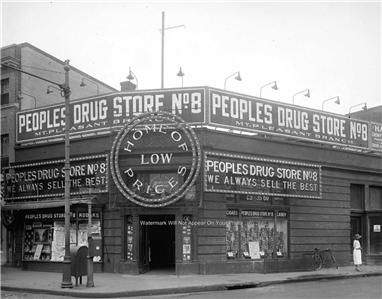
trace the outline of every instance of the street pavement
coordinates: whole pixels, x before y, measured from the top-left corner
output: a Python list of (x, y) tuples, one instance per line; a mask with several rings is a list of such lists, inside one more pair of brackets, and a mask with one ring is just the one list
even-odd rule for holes
[(368, 266), (364, 265), (361, 272), (356, 272), (353, 266), (334, 268), (326, 268), (316, 271), (276, 273), (269, 273), (265, 274), (259, 273), (226, 274), (212, 275), (185, 275), (179, 276), (165, 272), (157, 272), (153, 271), (139, 275), (133, 275), (114, 273), (94, 273), (94, 287), (86, 288), (87, 277), (84, 275), (82, 285), (76, 286), (73, 277), (73, 288), (61, 288), (62, 273), (27, 271), (21, 270), (20, 268), (2, 267), (1, 272), (1, 289), (7, 291), (14, 291), (86, 298), (110, 298), (184, 293), (186, 293), (252, 288), (286, 283), (321, 280), (374, 276), (382, 276), (382, 266)]
[[(142, 297), (136, 297), (133, 299), (217, 299), (306, 299), (382, 299), (382, 276), (375, 276), (373, 277), (359, 277), (350, 279), (328, 280), (292, 283), (276, 284), (258, 288), (250, 288), (226, 291), (218, 291), (182, 294), (163, 295)], [(65, 298), (56, 296), (47, 298), (14, 297), (8, 299), (63, 299)], [(34, 294), (28, 294), (30, 297)], [(44, 295), (48, 297), (53, 295)], [(12, 294), (18, 295), (16, 292)], [(44, 296), (40, 294), (38, 296)]]

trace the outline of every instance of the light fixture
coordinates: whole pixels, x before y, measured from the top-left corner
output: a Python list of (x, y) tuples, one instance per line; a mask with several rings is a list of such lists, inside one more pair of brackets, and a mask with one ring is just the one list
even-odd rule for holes
[(129, 74), (126, 78), (130, 81), (135, 79), (134, 78), (131, 73), (131, 69), (129, 72)]
[(340, 104), (340, 100), (339, 96), (334, 96), (336, 97), (333, 97), (323, 101), (322, 104), (322, 110), (324, 110), (324, 103), (332, 100), (336, 99), (334, 102), (334, 103), (339, 104)]
[(224, 87), (225, 90), (226, 88), (226, 83), (228, 79), (234, 76), (236, 77), (234, 79), (238, 81), (242, 81), (242, 79), (239, 71), (236, 72), (225, 78)]
[(60, 92), (61, 96), (62, 94), (62, 90), (52, 85), (48, 85), (46, 93), (49, 94), (54, 92), (53, 89), (55, 89)]
[(95, 85), (97, 89), (97, 95), (99, 95), (99, 85), (95, 82), (87, 78), (83, 77), (81, 80), (80, 87), (84, 87), (88, 85), (84, 82), (86, 81), (91, 83)]
[(310, 90), (308, 89), (304, 89), (306, 90), (303, 90), (294, 94), (293, 97), (292, 102), (294, 105), (295, 96), (299, 94), (304, 94), (304, 96), (310, 98)]
[(127, 77), (125, 78), (128, 79), (130, 81), (134, 80), (134, 78), (136, 82), (135, 86), (136, 84), (136, 90), (138, 87), (138, 80), (135, 74), (131, 71), (131, 67), (129, 67), (129, 73)]
[(178, 77), (181, 77), (181, 87), (183, 87), (183, 78), (185, 74), (183, 72), (181, 67), (180, 66), (179, 72), (177, 74)]
[(367, 109), (367, 104), (368, 103), (365, 102), (361, 103), (354, 105), (349, 108), (349, 113), (348, 115), (350, 119), (351, 110), (352, 108), (357, 107), (363, 105), (362, 108), (362, 110), (366, 111)]
[(272, 85), (271, 88), (275, 90), (278, 90), (277, 83), (276, 81), (271, 81), (273, 82), (270, 82), (264, 85), (260, 88), (260, 97), (262, 97), (262, 92), (263, 88), (268, 87), (266, 86)]

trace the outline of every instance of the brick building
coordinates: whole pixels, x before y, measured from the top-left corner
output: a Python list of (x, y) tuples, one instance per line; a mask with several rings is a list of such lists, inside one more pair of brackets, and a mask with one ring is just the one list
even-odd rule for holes
[[(378, 264), (382, 263), (382, 205), (381, 124), (286, 104), (209, 87), (191, 87), (172, 89), (124, 91), (72, 100), (71, 106), (71, 245), (87, 245), (87, 206), (92, 205), (92, 228), (102, 240), (100, 254), (94, 258), (96, 271), (129, 273), (142, 273), (155, 269), (167, 269), (176, 274), (287, 271), (310, 269), (312, 259), (306, 256), (315, 248), (331, 249), (339, 265), (351, 264), (352, 235), (361, 233), (366, 263)], [(15, 235), (15, 264), (26, 269), (60, 271), (63, 258), (63, 183), (62, 172), (64, 152), (61, 110), (64, 104), (59, 104), (20, 111), (13, 117), (18, 129), (15, 133), (15, 160), (5, 171), (5, 210), (15, 216), (10, 227)]]
[[(15, 137), (16, 127), (15, 116), (18, 111), (33, 109), (40, 107), (59, 103), (63, 103), (64, 99), (57, 88), (49, 83), (23, 73), (7, 68), (1, 67), (1, 74), (1, 168), (7, 167), (11, 163), (15, 163)], [(1, 63), (5, 63), (28, 72), (45, 78), (58, 83), (64, 83), (64, 76), (63, 61), (28, 43), (22, 43), (6, 46), (1, 48)], [(100, 81), (80, 70), (72, 66), (70, 76), (71, 98), (79, 98), (114, 92), (117, 90)], [(15, 237), (2, 225), (2, 263), (15, 263)]]

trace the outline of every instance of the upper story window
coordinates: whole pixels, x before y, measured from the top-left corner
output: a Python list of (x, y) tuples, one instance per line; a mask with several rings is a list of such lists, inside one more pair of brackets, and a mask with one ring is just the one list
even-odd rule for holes
[(363, 210), (364, 208), (365, 193), (365, 189), (364, 185), (356, 184), (351, 184), (350, 188), (351, 208), (354, 209)]
[(9, 91), (9, 78), (5, 78), (7, 79), (2, 79), (1, 82), (1, 91), (2, 95), (4, 93), (8, 93)]
[(9, 155), (9, 136), (8, 134), (4, 134), (2, 135), (1, 136), (1, 157), (8, 157)]
[(4, 105), (9, 104), (9, 78), (6, 78), (1, 80), (1, 105)]
[(369, 191), (369, 197), (367, 200), (366, 206), (367, 210), (382, 210), (382, 187), (374, 186), (370, 186)]

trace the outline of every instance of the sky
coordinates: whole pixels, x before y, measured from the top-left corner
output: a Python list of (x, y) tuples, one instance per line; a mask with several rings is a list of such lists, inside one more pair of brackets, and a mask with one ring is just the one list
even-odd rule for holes
[[(324, 2), (314, 1), (279, 1), (275, 2), (241, 1), (34, 1), (13, 1), (1, 0), (1, 46), (27, 42), (62, 60), (69, 59), (71, 65), (119, 90), (121, 81), (125, 81), (130, 68), (136, 76), (139, 89), (155, 89), (161, 87), (161, 40), (162, 12), (165, 12), (164, 88), (181, 87), (181, 78), (177, 76), (180, 66), (184, 72), (183, 87), (209, 86), (223, 89), (225, 82), (227, 90), (259, 97), (261, 87), (272, 81), (277, 81), (278, 91), (267, 86), (262, 89), (262, 97), (286, 103), (294, 103), (301, 106), (321, 110), (323, 102), (336, 96), (340, 98), (341, 105), (335, 104), (333, 99), (324, 103), (324, 111), (345, 114), (359, 110), (365, 101), (369, 107), (381, 105), (381, 1)], [(238, 71), (241, 75), (242, 82), (228, 77)], [(310, 99), (299, 92), (310, 89)], [(177, 28), (166, 28), (179, 25), (185, 25)]]

